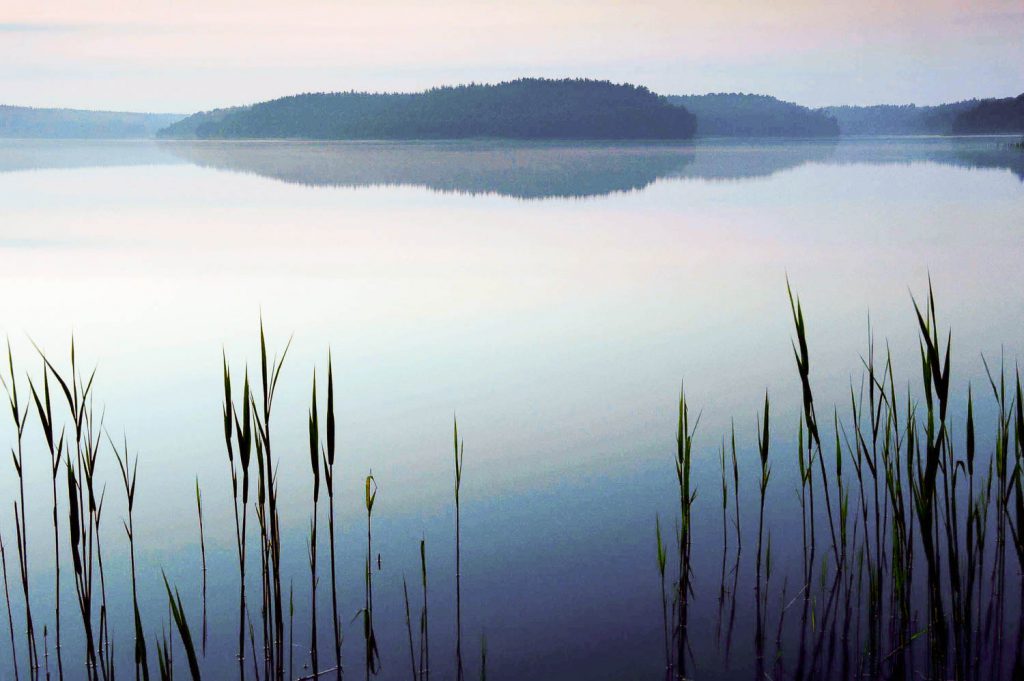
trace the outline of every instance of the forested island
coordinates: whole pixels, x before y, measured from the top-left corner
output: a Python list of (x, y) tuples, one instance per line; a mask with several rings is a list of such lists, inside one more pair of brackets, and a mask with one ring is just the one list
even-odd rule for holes
[(696, 130), (696, 118), (692, 113), (643, 87), (592, 80), (574, 79), (554, 80), (530, 78), (490, 85), (475, 84), (436, 88), (418, 93), (312, 93), (286, 97), (243, 107), (195, 114), (159, 132), (161, 138), (231, 139), (449, 139), (480, 138), (537, 139), (609, 139), (662, 140), (691, 138)]
[(0, 105), (0, 138), (45, 138), (56, 139), (89, 138), (105, 139), (150, 138), (159, 130), (182, 119), (183, 115), (78, 110), (74, 109), (53, 109)]
[(931, 106), (901, 105), (835, 106), (814, 109), (761, 94), (727, 93), (661, 96), (641, 86), (596, 80), (523, 78), (509, 82), (438, 87), (418, 93), (371, 93), (365, 92), (305, 93), (250, 105), (217, 109), (191, 115), (52, 109), (0, 105), (0, 138), (101, 139), (233, 139), (384, 140), (495, 139), (550, 140), (683, 140), (695, 137), (795, 138), (829, 138), (865, 135), (1007, 134), (1024, 132), (1024, 95), (1000, 99), (974, 99)]
[(697, 136), (754, 137), (837, 137), (841, 132), (834, 117), (821, 110), (815, 110), (766, 95), (735, 93), (711, 93), (703, 95), (679, 95), (667, 97), (671, 103), (684, 107), (697, 117)]

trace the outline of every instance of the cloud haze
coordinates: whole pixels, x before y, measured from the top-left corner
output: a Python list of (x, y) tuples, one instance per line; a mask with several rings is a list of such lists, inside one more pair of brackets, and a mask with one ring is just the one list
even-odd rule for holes
[(1024, 90), (1024, 8), (1018, 0), (923, 0), (828, 3), (787, 0), (759, 3), (722, 0), (717, 2), (580, 0), (511, 2), (382, 0), (375, 2), (233, 0), (102, 2), (54, 0), (38, 3), (0, 1), (0, 87), (3, 103), (185, 112), (265, 99), (295, 92), (350, 89), (413, 90), (444, 83), (494, 81), (520, 76), (584, 76), (642, 83), (663, 94), (720, 91), (764, 92), (809, 105), (887, 102), (931, 103), (979, 96), (1007, 96)]

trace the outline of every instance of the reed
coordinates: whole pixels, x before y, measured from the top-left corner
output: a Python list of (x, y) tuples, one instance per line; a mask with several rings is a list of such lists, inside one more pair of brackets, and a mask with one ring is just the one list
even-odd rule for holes
[(270, 600), (266, 609), (269, 615), (269, 646), (269, 669), (279, 681), (284, 678), (284, 620), (282, 586), (280, 519), (278, 505), (276, 471), (272, 450), (271, 419), (273, 402), (283, 366), (291, 344), (290, 339), (279, 357), (269, 358), (263, 324), (261, 319), (260, 333), (261, 404), (257, 410), (254, 404), (256, 430), (259, 444), (256, 451), (261, 454), (266, 503), (264, 523), (264, 542), (267, 555), (267, 582)]
[(407, 580), (403, 574), (403, 592), (405, 611), (405, 616), (407, 633), (411, 668), (411, 677), (413, 681), (417, 680), (417, 671), (415, 651), (412, 629), (410, 605)]
[[(173, 593), (165, 574), (163, 579), (175, 625), (185, 651), (192, 681), (201, 681), (200, 669), (191, 632), (181, 599), (180, 594), (176, 587)], [(170, 650), (170, 646), (165, 646), (166, 650)]]
[(760, 502), (759, 510), (757, 556), (756, 561), (756, 588), (760, 591), (761, 577), (762, 543), (764, 528), (764, 513), (766, 493), (771, 471), (769, 462), (770, 436), (769, 422), (770, 418), (770, 404), (768, 395), (766, 392), (763, 411), (763, 419), (758, 417), (758, 448), (761, 467), (759, 480)]
[(420, 619), (420, 640), (419, 679), (429, 679), (430, 664), (429, 659), (429, 633), (428, 588), (427, 568), (425, 544), (425, 538), (421, 538), (419, 547), (420, 553), (421, 580), (423, 596)]
[(2, 533), (0, 533), (0, 565), (2, 565), (5, 599), (7, 607), (7, 612), (9, 628), (12, 662), (15, 681), (20, 679), (18, 663), (17, 648), (15, 641), (15, 637), (11, 604), (6, 557), (6, 551)]
[(692, 594), (691, 571), (692, 526), (691, 509), (696, 497), (696, 490), (691, 489), (691, 472), (693, 437), (700, 420), (699, 414), (691, 429), (689, 411), (684, 391), (681, 387), (678, 405), (677, 442), (675, 465), (679, 493), (680, 513), (678, 582), (677, 599), (678, 604), (676, 630), (676, 650), (675, 671), (679, 679), (686, 679), (686, 659), (688, 644), (688, 608), (689, 598)]
[(737, 455), (735, 422), (731, 423), (731, 459), (733, 479), (734, 513), (734, 521), (737, 543), (737, 558), (742, 552), (742, 539), (740, 515), (739, 490), (739, 471)]
[(926, 559), (929, 600), (929, 633), (932, 653), (931, 662), (933, 674), (941, 674), (945, 671), (947, 630), (940, 579), (941, 573), (937, 543), (938, 524), (937, 501), (937, 485), (940, 465), (946, 453), (947, 415), (949, 400), (950, 356), (950, 338), (947, 338), (944, 355), (939, 341), (933, 293), (930, 286), (924, 313), (914, 300), (914, 305), (921, 332), (921, 362), (927, 413), (925, 427), (925, 457), (922, 465), (918, 450), (915, 476), (912, 483), (922, 546)]
[(90, 577), (91, 570), (87, 562), (88, 540), (87, 542), (88, 528), (84, 515), (81, 489), (73, 467), (68, 466), (69, 524), (76, 590), (86, 639), (87, 657), (87, 669), (90, 679), (97, 679), (97, 659), (93, 635), (92, 607), (92, 593)]
[(248, 627), (250, 644), (250, 648), (252, 656), (253, 666), (253, 673), (256, 681), (260, 680), (258, 657), (256, 649), (255, 631), (250, 615), (248, 618)]
[(453, 419), (454, 466), (455, 482), (454, 487), (455, 509), (455, 527), (456, 541), (455, 545), (456, 557), (456, 651), (456, 681), (464, 681), (464, 671), (462, 653), (461, 587), (461, 512), (460, 495), (463, 465), (464, 443), (459, 440), (457, 419)]
[(723, 563), (728, 550), (728, 484), (726, 476), (725, 456), (726, 452), (725, 443), (723, 438), (719, 451), (719, 460), (721, 476), (722, 519), (723, 553)]
[(365, 575), (365, 594), (364, 607), (361, 611), (364, 626), (365, 664), (366, 680), (378, 672), (380, 660), (373, 620), (372, 538), (372, 515), (377, 493), (377, 485), (372, 472), (365, 478), (365, 494), (364, 499), (367, 516)]
[[(796, 444), (804, 578), (802, 588), (790, 595), (777, 522), (765, 523), (769, 484), (779, 465), (770, 452), (772, 406), (767, 393), (756, 420), (759, 478), (753, 646), (759, 678), (1005, 679), (1018, 677), (1024, 668), (1020, 587), (1011, 581), (1024, 564), (1024, 394), (1018, 372), (984, 362), (995, 406), (993, 438), (984, 437), (972, 386), (967, 385), (964, 418), (953, 414), (951, 334), (940, 335), (934, 293), (930, 285), (925, 302), (913, 301), (920, 340), (920, 390), (896, 386), (891, 352), (877, 352), (870, 327), (860, 387), (851, 381), (848, 406), (833, 408), (832, 431), (824, 436), (810, 385), (806, 324), (798, 296), (788, 290), (796, 332), (793, 345), (801, 387)], [(19, 480), (14, 523), (21, 577), (37, 574), (27, 569), (24, 463), (31, 460), (28, 416), (37, 417), (50, 462), (54, 528), (57, 674), (63, 674), (60, 625), (61, 536), (58, 510), (66, 490), (68, 545), (84, 643), (84, 670), (68, 671), (72, 678), (115, 679), (116, 620), (107, 608), (108, 577), (103, 560), (104, 485), (97, 466), (107, 445), (114, 454), (127, 500), (125, 527), (130, 565), (136, 680), (150, 677), (141, 602), (146, 592), (136, 570), (135, 524), (139, 457), (111, 438), (93, 404), (93, 375), (79, 372), (72, 343), (70, 372), (62, 373), (44, 355), (42, 376), (27, 378), (31, 400), (19, 399), (10, 347), (4, 380), (15, 421), (12, 457)], [(294, 582), (281, 568), (281, 531), (277, 493), (277, 460), (271, 455), (270, 410), (284, 359), (270, 359), (261, 329), (261, 380), (254, 393), (247, 374), (239, 396), (234, 393), (226, 353), (223, 359), (223, 430), (228, 458), (239, 572), (239, 676), (294, 680), (294, 590), (277, 600), (282, 581)], [(322, 431), (315, 374), (308, 416), (309, 453), (313, 482), (308, 551), (310, 576), (310, 679), (342, 674), (335, 548), (335, 428), (332, 360), (328, 356), (326, 423)], [(690, 623), (696, 583), (694, 553), (708, 548), (697, 544), (696, 487), (692, 470), (697, 426), (680, 390), (674, 463), (680, 499), (677, 522), (678, 568), (670, 568), (658, 514), (655, 524), (665, 678), (684, 678), (707, 657), (690, 650)], [(734, 426), (717, 451), (721, 491), (722, 559), (718, 633), (720, 641), (728, 592), (732, 599), (724, 656), (731, 655), (741, 561), (739, 460)], [(318, 660), (319, 600), (318, 525), (321, 472), (328, 492), (335, 667)], [(367, 679), (381, 671), (375, 619), (373, 517), (378, 483), (371, 473), (365, 480), (366, 544), (363, 619)], [(410, 670), (413, 680), (430, 678), (428, 573), (424, 537), (419, 543), (422, 595), (417, 642), (408, 582), (401, 580)], [(179, 594), (165, 579), (171, 629), (154, 638), (160, 678), (173, 676), (175, 630), (192, 678), (199, 678), (199, 658)], [(461, 486), (465, 445), (453, 420), (455, 520), (455, 676), (464, 677), (461, 583)], [(262, 660), (257, 651), (257, 628), (247, 605), (247, 524), (252, 451), (257, 463), (254, 508), (259, 527)], [(16, 639), (14, 619), (24, 614), (11, 605), (4, 541), (0, 536), (13, 672), (19, 678), (19, 647), (29, 656), (28, 677), (49, 676), (49, 629), (42, 619), (42, 653), (31, 653), (34, 636)], [(207, 623), (204, 501), (197, 479), (195, 493), (202, 572), (202, 655), (206, 655)], [(731, 593), (726, 588), (730, 495), (733, 499), (736, 548)], [(814, 521), (827, 514), (833, 548), (816, 557)], [(67, 426), (51, 407), (51, 379), (68, 402)], [(487, 675), (487, 642), (481, 638), (480, 677)], [(19, 595), (29, 604), (31, 592), (23, 578)], [(824, 492), (825, 503), (815, 510), (814, 491)], [(768, 642), (773, 624), (776, 629), (774, 660)], [(244, 664), (247, 628), (252, 668)], [(783, 631), (794, 631), (795, 647), (783, 641)], [(62, 467), (67, 490), (57, 489)], [(781, 582), (781, 599), (768, 597)], [(786, 615), (801, 600), (801, 614)], [(717, 529), (717, 510), (707, 519)]]
[(198, 479), (196, 477), (195, 490), (199, 534), (201, 565), (201, 595), (202, 609), (201, 642), (202, 654), (205, 659), (206, 651), (208, 630), (207, 623), (207, 572), (205, 538), (203, 515), (202, 495)]
[(169, 653), (171, 645), (167, 637), (166, 628), (163, 629), (161, 639), (157, 640), (156, 648), (158, 663), (158, 670), (160, 675), (161, 681), (173, 681), (173, 661)]
[(665, 678), (670, 680), (672, 672), (672, 665), (668, 613), (667, 596), (665, 585), (666, 577), (667, 552), (662, 539), (662, 534), (660, 528), (660, 518), (656, 516), (656, 533), (657, 563), (659, 572), (662, 618), (662, 625), (664, 640), (665, 672)]
[[(232, 397), (231, 376), (225, 354), (223, 360), (223, 381), (224, 393), (222, 413), (224, 437), (231, 479), (232, 507), (234, 517), (240, 586), (239, 591), (238, 658), (240, 677), (244, 678), (245, 634), (247, 621), (246, 588), (247, 539), (247, 525), (250, 483), (250, 473), (253, 439), (251, 411), (252, 397), (250, 393), (248, 372), (245, 373), (241, 403), (242, 414), (240, 419)], [(238, 467), (235, 463), (235, 446), (237, 442)], [(239, 469), (241, 473), (241, 484), (239, 485)]]
[(311, 585), (311, 647), (310, 654), (314, 676), (319, 676), (319, 665), (317, 623), (317, 541), (318, 507), (320, 484), (320, 450), (319, 419), (317, 405), (316, 377), (314, 372), (311, 405), (309, 410), (308, 423), (310, 459), (313, 479), (313, 512), (311, 521), (308, 553), (309, 561)]
[[(805, 584), (809, 582), (809, 570), (810, 562), (813, 556), (813, 551), (809, 554), (809, 546), (813, 546), (813, 534), (813, 504), (809, 513), (808, 507), (808, 500), (813, 498), (812, 493), (808, 494), (811, 487), (811, 475), (812, 471), (805, 460), (804, 435), (804, 422), (802, 416), (798, 420), (797, 458), (800, 484), (799, 497), (801, 512), (801, 529), (804, 578)], [(808, 520), (810, 516), (811, 535), (808, 534)]]
[(228, 460), (232, 495), (232, 509), (235, 525), (236, 548), (239, 562), (239, 570), (240, 592), (239, 596), (240, 606), (238, 634), (238, 651), (236, 655), (239, 662), (239, 678), (244, 678), (243, 662), (244, 658), (244, 626), (245, 620), (244, 601), (245, 597), (244, 562), (244, 555), (239, 506), (239, 488), (238, 475), (235, 463), (233, 442), (234, 418), (234, 405), (232, 395), (230, 371), (225, 351), (222, 351), (222, 376), (224, 392), (222, 406), (222, 414), (223, 432)]
[(16, 545), (24, 605), (29, 672), (33, 678), (38, 677), (39, 663), (30, 594), (28, 556), (28, 540), (25, 511), (24, 458), (24, 432), (28, 417), (28, 406), (22, 409), (19, 401), (12, 350), (8, 340), (8, 377), (0, 377), (7, 392), (10, 409), (15, 428), (16, 446), (11, 452), (18, 483), (19, 501), (14, 503), (14, 516), (16, 532)]
[[(123, 449), (119, 451), (115, 443), (109, 438), (120, 471), (127, 501), (128, 518), (123, 523), (129, 543), (130, 570), (132, 586), (133, 617), (135, 629), (134, 642), (134, 657), (136, 681), (149, 679), (149, 672), (145, 638), (138, 598), (138, 586), (135, 553), (134, 511), (138, 463), (138, 455), (132, 463), (129, 456), (126, 437), (124, 440)], [(204, 590), (204, 607), (205, 605), (205, 588)]]
[[(102, 569), (102, 553), (99, 540), (99, 525), (102, 509), (102, 498), (96, 495), (95, 474), (100, 446), (101, 423), (96, 425), (91, 396), (95, 370), (86, 378), (78, 369), (74, 340), (72, 338), (70, 353), (70, 371), (66, 380), (43, 352), (37, 348), (49, 374), (57, 381), (66, 401), (73, 428), (74, 447), (68, 451), (66, 463), (68, 482), (69, 531), (76, 593), (85, 636), (87, 676), (91, 681), (97, 681), (101, 672), (105, 680), (112, 674), (112, 651), (105, 649), (107, 625), (105, 603), (105, 580)], [(97, 641), (93, 619), (94, 591), (94, 576), (99, 566), (101, 594), (99, 638)]]
[(294, 649), (296, 644), (294, 642), (294, 616), (295, 612), (294, 603), (294, 583), (292, 580), (289, 584), (289, 629), (288, 638), (289, 642), (288, 651), (288, 675), (289, 679), (294, 678)]
[(326, 427), (326, 449), (324, 453), (324, 477), (328, 495), (328, 525), (331, 579), (332, 625), (334, 645), (336, 676), (339, 681), (343, 676), (341, 645), (342, 640), (338, 610), (335, 526), (334, 483), (334, 471), (336, 447), (336, 430), (332, 358), (329, 352), (328, 359), (328, 373)]
[[(837, 564), (841, 562), (834, 524), (829, 483), (821, 450), (821, 443), (810, 381), (810, 364), (805, 322), (801, 303), (798, 296), (794, 296), (787, 277), (787, 290), (797, 338), (793, 344), (793, 351), (801, 381), (804, 421), (808, 436), (808, 451), (807, 464), (809, 469), (813, 468), (813, 460), (817, 458), (820, 468), (822, 486), (825, 495), (826, 509), (833, 550)], [(811, 554), (813, 558), (814, 537), (813, 484), (809, 484), (811, 507)]]
[(264, 678), (269, 680), (273, 666), (272, 627), (272, 592), (270, 570), (270, 545), (268, 529), (267, 502), (267, 474), (264, 461), (262, 440), (256, 437), (257, 483), (256, 515), (260, 532), (260, 563), (261, 607), (260, 611), (262, 628)]
[(29, 385), (50, 456), (50, 463), (52, 498), (52, 520), (54, 543), (54, 569), (55, 573), (54, 590), (55, 652), (57, 660), (58, 680), (63, 681), (63, 660), (60, 607), (61, 603), (60, 554), (60, 535), (59, 530), (57, 480), (61, 463), (63, 459), (65, 443), (63, 429), (55, 443), (55, 431), (49, 382), (49, 376), (44, 363), (43, 372), (42, 400), (40, 397), (30, 377)]
[(1013, 395), (1007, 388), (1005, 362), (1004, 358), (999, 366), (998, 387), (986, 360), (985, 366), (998, 410), (997, 431), (993, 461), (995, 476), (993, 483), (994, 494), (995, 536), (994, 553), (988, 588), (993, 595), (987, 604), (984, 617), (985, 625), (984, 638), (990, 639), (991, 650), (989, 656), (991, 660), (990, 672), (994, 672), (1001, 664), (1001, 633), (1004, 625), (1003, 608), (1003, 599), (999, 597), (1004, 591), (1004, 585), (1008, 507), (1008, 496), (1005, 491), (1009, 489), (1009, 461), (1012, 405)]

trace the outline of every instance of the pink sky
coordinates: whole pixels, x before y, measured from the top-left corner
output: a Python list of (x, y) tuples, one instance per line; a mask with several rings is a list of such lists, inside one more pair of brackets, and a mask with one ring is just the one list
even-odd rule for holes
[(809, 105), (890, 102), (932, 103), (981, 96), (1007, 96), (1024, 92), (1024, 4), (1019, 0), (927, 0), (838, 2), (704, 0), (515, 2), (379, 0), (375, 2), (234, 0), (136, 0), (129, 2), (74, 0), (0, 1), (0, 103), (184, 112), (261, 100), (302, 91), (358, 89), (414, 90), (445, 83), (495, 81), (522, 76), (582, 76), (640, 83), (665, 94), (716, 91), (764, 92)]

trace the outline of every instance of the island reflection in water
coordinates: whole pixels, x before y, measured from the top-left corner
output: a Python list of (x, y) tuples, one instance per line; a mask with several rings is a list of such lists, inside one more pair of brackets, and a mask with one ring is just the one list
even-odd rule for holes
[(441, 192), (499, 195), (525, 199), (590, 197), (641, 190), (658, 181), (678, 179), (737, 180), (761, 178), (812, 163), (829, 164), (854, 163), (883, 164), (929, 162), (962, 167), (1008, 169), (1024, 181), (1024, 155), (990, 138), (922, 138), (914, 140), (873, 140), (743, 141), (710, 140), (684, 145), (648, 144), (590, 144), (495, 142), (436, 142), (414, 143), (364, 142), (170, 142), (159, 145), (168, 153), (201, 167), (247, 173), (310, 186), (360, 187), (371, 186), (418, 186)]
[(740, 180), (761, 178), (809, 164), (891, 164), (930, 163), (971, 168), (1005, 169), (1024, 181), (1024, 154), (1010, 147), (1007, 139), (990, 137), (932, 138), (870, 138), (831, 140), (700, 140), (684, 144), (536, 143), (493, 141), (413, 142), (208, 141), (171, 141), (13, 140), (1, 142), (0, 172), (47, 169), (188, 164), (224, 171), (246, 173), (294, 184), (322, 187), (412, 186), (439, 192), (474, 195), (492, 194), (523, 199), (582, 198), (642, 190), (663, 179)]

